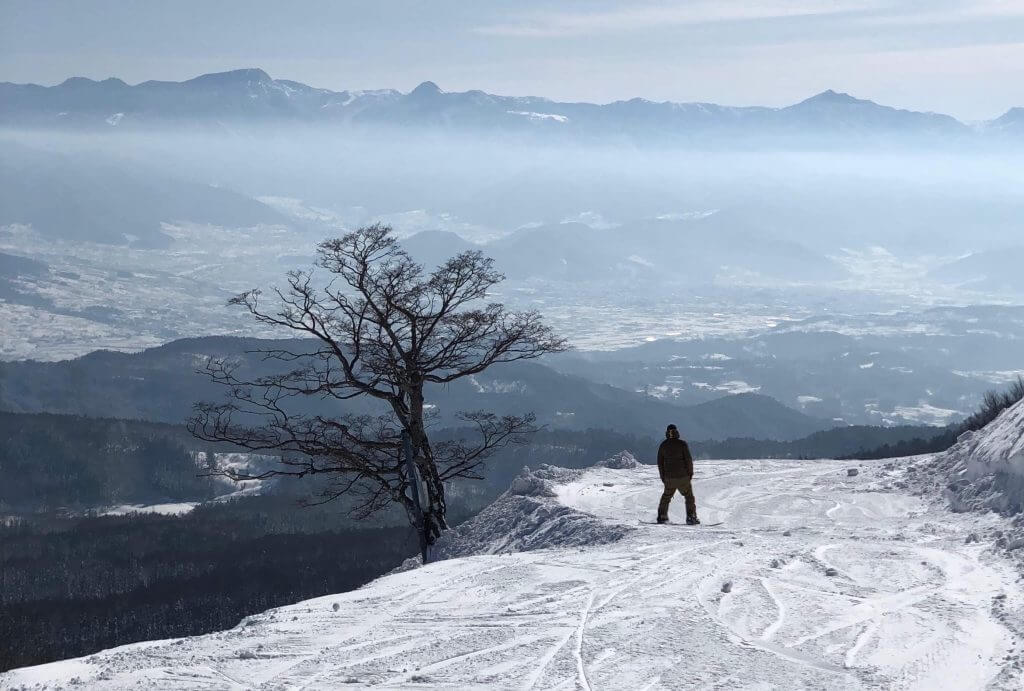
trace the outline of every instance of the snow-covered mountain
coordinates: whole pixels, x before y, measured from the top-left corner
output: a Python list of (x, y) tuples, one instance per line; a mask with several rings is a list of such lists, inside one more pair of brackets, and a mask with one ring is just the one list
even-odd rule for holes
[(288, 80), (274, 80), (261, 69), (252, 68), (202, 75), (184, 82), (148, 81), (131, 86), (116, 77), (98, 81), (74, 76), (51, 88), (32, 84), (0, 84), (0, 112), (6, 121), (45, 126), (83, 126), (104, 124), (110, 127), (124, 128), (143, 123), (217, 119), (240, 120), (263, 120), (275, 118), (330, 119), (343, 112), (350, 117), (370, 103), (396, 99), (400, 94), (390, 90), (375, 92), (336, 92), (312, 87)]
[(901, 110), (829, 90), (786, 108), (724, 106), (707, 103), (654, 102), (639, 98), (605, 104), (558, 102), (544, 98), (500, 96), (480, 91), (448, 92), (427, 81), (406, 94), (390, 89), (367, 91), (331, 91), (288, 80), (274, 79), (261, 69), (251, 68), (204, 75), (182, 82), (148, 81), (133, 86), (115, 78), (96, 81), (76, 76), (52, 87), (29, 84), (0, 83), (0, 122), (21, 126), (124, 129), (174, 124), (245, 124), (293, 122), (431, 127), (460, 132), (526, 133), (570, 140), (715, 143), (726, 144), (737, 138), (852, 137), (901, 137), (950, 140), (973, 135), (971, 128), (946, 115)]
[[(994, 513), (952, 513), (936, 495), (918, 496), (900, 487), (904, 462), (864, 462), (853, 468), (839, 461), (700, 461), (695, 486), (704, 527), (650, 525), (660, 490), (655, 469), (623, 454), (586, 471), (546, 468), (524, 472), (495, 504), (448, 536), (438, 553), (446, 559), (386, 576), (356, 591), (314, 599), (247, 618), (233, 629), (204, 636), (133, 644), (76, 659), (0, 674), (0, 688), (296, 688), (573, 689), (794, 688), (1021, 689), (1024, 679), (1024, 587), (1012, 562), (975, 536), (1008, 524)], [(970, 452), (977, 459), (982, 448), (1019, 449), (1009, 416)], [(682, 519), (679, 499), (671, 506), (673, 522)]]
[(859, 99), (845, 93), (839, 93), (830, 89), (779, 111), (786, 116), (781, 119), (789, 126), (814, 128), (826, 125), (830, 128), (842, 131), (855, 132), (864, 130), (903, 131), (907, 133), (951, 135), (964, 133), (964, 125), (950, 116), (936, 113), (911, 111), (880, 105), (869, 100)]

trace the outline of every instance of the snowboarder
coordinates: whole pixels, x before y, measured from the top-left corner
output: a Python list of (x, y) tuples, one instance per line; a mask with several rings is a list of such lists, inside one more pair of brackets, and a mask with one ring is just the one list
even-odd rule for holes
[(679, 491), (685, 498), (686, 510), (686, 524), (696, 525), (701, 524), (697, 516), (695, 499), (692, 488), (693, 460), (687, 443), (681, 439), (677, 427), (671, 423), (666, 430), (666, 438), (660, 445), (657, 458), (659, 474), (664, 485), (664, 490), (658, 508), (657, 523), (668, 523), (668, 509), (675, 492)]

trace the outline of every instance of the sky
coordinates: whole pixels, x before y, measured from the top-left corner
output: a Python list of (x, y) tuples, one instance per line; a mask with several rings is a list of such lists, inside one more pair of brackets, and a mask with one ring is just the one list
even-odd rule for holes
[(183, 80), (203, 73), (258, 66), (274, 76), (332, 89), (412, 88), (429, 79), (449, 91), (480, 89), (493, 93), (600, 102), (639, 97), (657, 100), (714, 102), (729, 105), (787, 105), (829, 88), (899, 107), (948, 113), (966, 121), (994, 118), (1014, 106), (1024, 106), (1024, 0), (702, 0), (662, 2), (443, 0), (354, 2), (321, 0), (117, 1), (0, 0), (0, 81), (56, 84), (70, 76), (119, 77), (132, 84), (150, 79)]

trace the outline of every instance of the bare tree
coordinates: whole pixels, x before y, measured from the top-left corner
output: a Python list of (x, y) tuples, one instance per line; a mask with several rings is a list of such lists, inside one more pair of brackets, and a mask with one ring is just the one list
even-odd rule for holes
[[(389, 227), (376, 224), (319, 244), (317, 265), (328, 272), (331, 282), (318, 288), (312, 271), (290, 271), (285, 289), (274, 289), (274, 307), (265, 308), (259, 289), (242, 293), (229, 302), (247, 309), (262, 324), (285, 328), (307, 338), (303, 347), (258, 351), (264, 360), (281, 362), (277, 373), (243, 378), (236, 362), (209, 360), (203, 373), (228, 389), (227, 403), (197, 403), (188, 428), (200, 439), (227, 442), (249, 450), (269, 452), (281, 456), (278, 467), (254, 475), (225, 469), (222, 473), (236, 479), (329, 474), (332, 479), (323, 501), (349, 494), (358, 496), (355, 515), (363, 517), (392, 503), (403, 505), (425, 544), (432, 544), (446, 527), (445, 482), (459, 478), (479, 478), (480, 465), (500, 446), (523, 441), (534, 429), (534, 415), (500, 417), (488, 412), (463, 412), (460, 419), (475, 431), (475, 439), (430, 444), (424, 392), (426, 384), (442, 385), (482, 372), (492, 365), (534, 358), (565, 349), (565, 341), (555, 336), (536, 312), (508, 312), (501, 304), (484, 302), (490, 289), (504, 278), (480, 251), (463, 252), (428, 273), (398, 245)], [(379, 415), (356, 415), (324, 405), (324, 414), (296, 413), (290, 399), (315, 396), (340, 408), (357, 396), (382, 401)], [(403, 433), (408, 435), (424, 490), (422, 515), (418, 515), (412, 497), (414, 480), (403, 458)]]

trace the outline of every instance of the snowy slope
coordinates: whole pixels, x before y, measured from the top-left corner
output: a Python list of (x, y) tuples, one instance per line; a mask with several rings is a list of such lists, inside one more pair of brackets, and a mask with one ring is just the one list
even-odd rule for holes
[(993, 510), (1008, 514), (1024, 514), (1024, 400), (1000, 413), (996, 419), (981, 430), (963, 434), (951, 449), (932, 458), (926, 458), (909, 473), (915, 484), (930, 488), (946, 487), (955, 510)]
[[(966, 535), (1006, 522), (996, 514), (951, 513), (937, 503), (895, 488), (886, 461), (863, 463), (855, 477), (838, 461), (700, 461), (695, 485), (703, 519), (720, 527), (650, 526), (659, 492), (656, 471), (622, 458), (584, 472), (547, 469), (519, 477), (512, 491), (449, 540), (450, 554), (471, 550), (488, 553), (447, 560), (384, 577), (357, 591), (310, 600), (248, 618), (232, 630), (198, 637), (130, 645), (82, 658), (0, 674), (0, 688), (39, 687), (238, 689), (246, 688), (535, 689), (808, 688), (1019, 689), (1024, 685), (1024, 592), (1012, 564), (979, 542), (965, 542)], [(681, 501), (672, 506), (672, 520), (680, 520)]]

